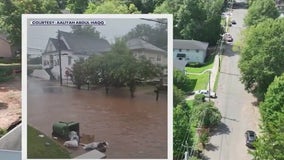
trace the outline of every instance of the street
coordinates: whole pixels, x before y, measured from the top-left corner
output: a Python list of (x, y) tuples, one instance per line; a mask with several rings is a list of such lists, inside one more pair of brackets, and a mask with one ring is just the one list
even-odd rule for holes
[[(221, 67), (217, 93), (218, 98), (215, 101), (216, 106), (218, 107), (222, 115), (221, 124), (217, 127), (209, 141), (206, 148), (205, 153), (205, 159), (220, 160), (248, 160), (252, 159), (252, 156), (248, 154), (248, 149), (245, 144), (245, 134), (244, 136), (246, 130), (254, 130), (258, 134), (259, 113), (258, 108), (252, 104), (257, 101), (253, 96), (245, 91), (244, 86), (240, 81), (240, 72), (238, 68), (238, 63), (240, 56), (238, 53), (232, 51), (232, 44), (227, 44), (225, 48), (225, 52), (223, 56)], [(247, 9), (234, 9), (232, 15), (232, 20), (235, 20), (237, 24), (230, 27), (229, 32), (234, 39), (233, 43), (239, 40), (241, 31), (244, 27), (243, 20), (247, 12)]]

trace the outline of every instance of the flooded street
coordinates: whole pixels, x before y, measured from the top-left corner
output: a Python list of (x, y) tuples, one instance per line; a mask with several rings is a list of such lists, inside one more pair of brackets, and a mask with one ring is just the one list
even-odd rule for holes
[[(106, 95), (103, 88), (101, 89), (89, 91), (85, 90), (78, 90), (74, 88), (62, 87), (57, 82), (45, 81), (38, 79), (28, 77), (27, 99), (27, 116), (28, 124), (36, 128), (51, 137), (52, 129), (52, 124), (58, 121), (74, 121), (80, 123), (80, 135), (94, 135), (95, 141), (108, 141), (110, 145), (106, 152), (107, 158), (118, 158), (123, 159), (128, 158), (132, 159), (137, 158), (149, 158), (153, 159), (160, 158), (167, 158), (167, 97), (166, 93), (160, 94), (159, 101), (155, 100), (156, 96), (153, 88), (141, 89), (138, 88), (135, 94), (135, 98), (131, 99), (130, 94), (127, 88), (123, 89), (111, 89), (109, 95)], [(72, 152), (71, 156), (74, 157), (86, 152), (79, 149)]]

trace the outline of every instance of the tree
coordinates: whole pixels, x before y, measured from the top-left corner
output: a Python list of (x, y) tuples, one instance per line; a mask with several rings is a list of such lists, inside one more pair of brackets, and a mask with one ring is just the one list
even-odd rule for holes
[(190, 90), (190, 80), (183, 72), (178, 70), (174, 70), (173, 84), (178, 88), (185, 92), (191, 91)]
[(273, 0), (255, 0), (251, 5), (248, 10), (248, 13), (245, 18), (244, 21), (247, 26), (250, 26), (255, 25), (269, 18), (275, 19), (275, 18), (279, 17), (279, 13), (276, 7), (275, 1)]
[(78, 14), (84, 13), (88, 5), (89, 0), (67, 0), (67, 7), (70, 11), (72, 13), (76, 13), (76, 14), (80, 13)]
[(185, 97), (184, 92), (180, 89), (174, 85), (173, 92), (173, 106), (175, 107), (179, 104), (184, 101)]
[(125, 39), (128, 40), (135, 38), (139, 38), (144, 40), (160, 48), (165, 48), (167, 45), (167, 25), (159, 23), (157, 23), (155, 28), (148, 24), (139, 24), (124, 36)]
[(129, 6), (119, 1), (115, 0), (108, 0), (101, 3), (95, 3), (89, 2), (88, 6), (85, 12), (86, 13), (90, 14), (92, 13), (109, 14), (119, 14), (136, 13), (140, 13), (137, 8), (133, 4), (129, 4)]
[(194, 107), (192, 112), (195, 120), (196, 120), (196, 125), (203, 128), (211, 128), (215, 126), (220, 123), (222, 117), (220, 112), (219, 112), (218, 108), (214, 106), (213, 102), (205, 102), (203, 103), (202, 103), (198, 106), (196, 106)]
[(256, 147), (256, 151), (252, 153), (256, 160), (269, 159), (284, 159), (284, 134), (283, 136), (284, 129), (284, 125), (283, 127), (284, 121), (284, 73), (279, 77), (275, 77), (274, 81), (270, 84), (266, 94), (264, 102), (260, 104), (260, 109), (262, 125), (261, 130), (262, 130), (262, 134), (258, 139), (255, 145)]
[(75, 63), (72, 68), (72, 72), (73, 80), (74, 83), (78, 89), (82, 89), (81, 88), (82, 85), (87, 83), (87, 71), (86, 67), (84, 63), (84, 60), (81, 59)]
[(159, 14), (164, 14), (168, 13), (169, 14), (173, 14), (173, 27), (174, 25), (173, 31), (173, 35), (175, 39), (177, 39), (181, 38), (180, 33), (180, 28), (177, 27), (177, 24), (180, 19), (180, 17), (178, 15), (180, 9), (184, 7), (183, 0), (165, 0), (163, 3), (155, 8), (154, 13)]
[(100, 37), (100, 32), (99, 32), (95, 29), (96, 28), (90, 25), (83, 25), (85, 26), (77, 25), (73, 25), (75, 26), (71, 26), (72, 30), (73, 33), (75, 34), (82, 35), (91, 36), (99, 39)]
[(253, 93), (257, 97), (259, 101), (263, 100), (268, 87), (273, 80), (275, 76), (281, 75), (284, 71), (284, 62), (282, 59), (284, 58), (284, 54), (282, 54), (284, 51), (283, 45), (284, 43), (284, 19), (271, 20), (273, 19), (269, 19), (255, 26), (251, 26), (246, 32), (242, 41), (244, 42), (243, 46), (241, 49), (241, 57), (239, 62), (239, 66), (241, 73), (241, 80), (244, 85), (247, 91)]
[(23, 0), (19, 1), (15, 0), (5, 0), (0, 2), (0, 27), (3, 32), (8, 35), (8, 39), (12, 47), (13, 51), (20, 51), (21, 49), (21, 14), (38, 13), (60, 13), (59, 8), (57, 3), (56, 0)]
[(176, 25), (178, 30), (180, 31), (180, 37), (178, 38), (187, 39), (194, 39), (196, 40), (209, 42), (210, 45), (215, 45), (220, 38), (220, 34), (222, 33), (222, 30), (220, 22), (221, 22), (221, 17), (220, 17), (222, 10), (222, 6), (223, 2), (222, 0), (208, 1), (185, 0), (183, 6), (179, 11), (177, 16), (178, 20)]
[(194, 133), (191, 127), (191, 117), (189, 117), (190, 113), (190, 108), (189, 106), (183, 107), (179, 105), (173, 109), (173, 142), (174, 156), (175, 158), (182, 157), (184, 153), (183, 151), (185, 150), (184, 145), (187, 143), (188, 146), (190, 146), (194, 143), (193, 142)]
[(134, 4), (141, 13), (153, 13), (154, 9), (164, 1), (165, 0), (142, 0), (144, 1), (138, 0), (129, 0), (125, 2), (127, 3), (125, 4), (129, 5)]

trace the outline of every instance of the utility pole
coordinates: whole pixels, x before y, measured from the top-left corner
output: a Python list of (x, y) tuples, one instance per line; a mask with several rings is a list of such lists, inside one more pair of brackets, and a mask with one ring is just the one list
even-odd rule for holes
[(59, 65), (60, 79), (60, 84), (62, 87), (62, 72), (61, 57), (61, 52), (60, 37), (60, 32), (58, 29), (58, 47), (59, 61)]

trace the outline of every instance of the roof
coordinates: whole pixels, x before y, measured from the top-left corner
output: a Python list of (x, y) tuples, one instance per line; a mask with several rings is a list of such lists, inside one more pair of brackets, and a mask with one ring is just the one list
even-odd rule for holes
[(195, 49), (202, 50), (207, 50), (209, 44), (208, 42), (204, 42), (193, 40), (188, 40), (174, 39), (173, 42), (173, 48), (178, 49), (186, 49), (197, 50)]
[[(98, 53), (107, 52), (111, 50), (110, 44), (109, 44), (107, 40), (101, 38), (101, 39), (96, 38), (92, 36), (86, 35), (77, 34), (66, 32), (60, 31), (61, 37), (63, 37), (64, 38), (60, 40), (61, 49), (64, 50), (71, 50), (75, 53), (73, 54), (85, 54), (89, 55), (94, 53)], [(48, 39), (52, 42), (56, 49), (57, 51), (58, 49), (58, 40), (54, 38), (53, 38)]]
[(107, 40), (103, 39), (99, 39), (92, 36), (86, 35), (75, 34), (67, 32), (60, 31), (61, 35), (63, 36), (71, 50), (75, 52), (74, 53), (84, 54), (88, 54), (99, 53), (110, 51), (111, 48), (110, 45)]
[(132, 39), (127, 41), (127, 45), (130, 50), (136, 50), (143, 49), (155, 51), (159, 52), (166, 53), (166, 51), (155, 46), (141, 39), (135, 38), (136, 39)]
[[(53, 38), (49, 38), (49, 39), (53, 44), (56, 49), (57, 50), (58, 50), (58, 46), (57, 42), (58, 44), (58, 39)], [(63, 40), (60, 40), (60, 44), (61, 50), (67, 50), (68, 49), (66, 45)]]

